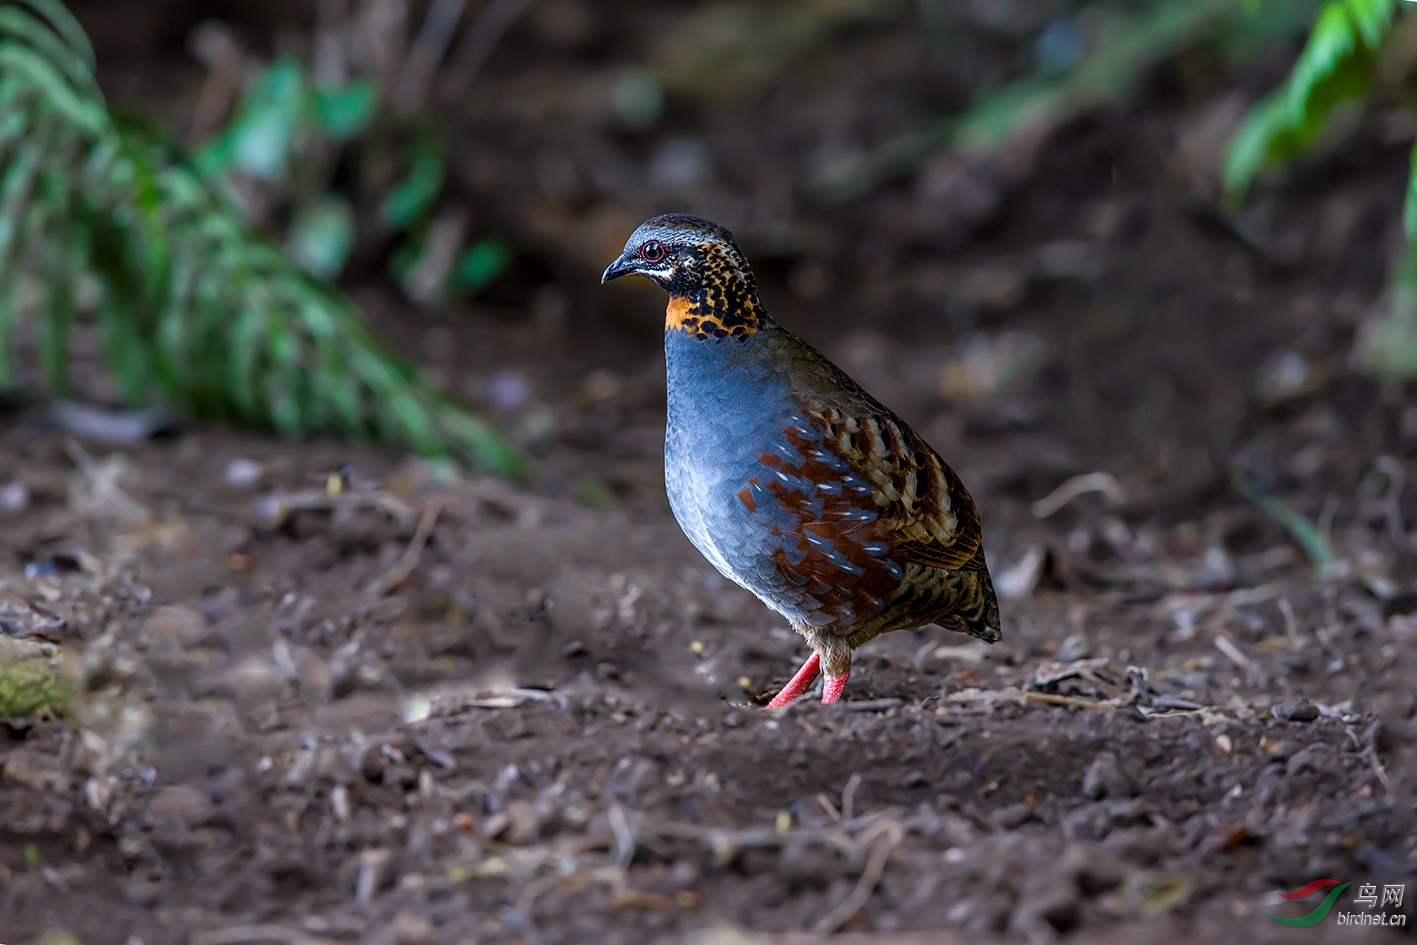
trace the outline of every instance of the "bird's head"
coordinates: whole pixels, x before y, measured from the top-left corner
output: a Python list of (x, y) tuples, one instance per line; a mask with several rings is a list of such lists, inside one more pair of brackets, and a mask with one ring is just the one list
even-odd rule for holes
[(756, 285), (750, 266), (732, 234), (726, 228), (699, 217), (683, 214), (665, 214), (646, 221), (632, 233), (620, 257), (605, 270), (602, 282), (633, 274), (657, 283), (670, 294), (666, 327), (686, 331), (699, 338), (754, 335), (766, 317), (758, 300)]

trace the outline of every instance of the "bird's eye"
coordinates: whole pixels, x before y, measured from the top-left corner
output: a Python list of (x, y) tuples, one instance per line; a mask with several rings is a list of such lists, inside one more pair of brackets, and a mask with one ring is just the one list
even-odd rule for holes
[(640, 249), (639, 254), (643, 260), (652, 263), (656, 263), (664, 259), (666, 255), (666, 250), (663, 244), (658, 241), (651, 240), (642, 245)]

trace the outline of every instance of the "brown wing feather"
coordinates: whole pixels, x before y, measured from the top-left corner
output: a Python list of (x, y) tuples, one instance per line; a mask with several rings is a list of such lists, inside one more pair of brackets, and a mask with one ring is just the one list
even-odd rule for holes
[(976, 559), (981, 543), (980, 520), (973, 501), (956, 474), (920, 436), (886, 410), (856, 414), (833, 407), (814, 413), (813, 417), (825, 430), (826, 442), (835, 447), (833, 451), (854, 468), (855, 472), (874, 487), (878, 527), (883, 528), (894, 557), (949, 570), (964, 568)]

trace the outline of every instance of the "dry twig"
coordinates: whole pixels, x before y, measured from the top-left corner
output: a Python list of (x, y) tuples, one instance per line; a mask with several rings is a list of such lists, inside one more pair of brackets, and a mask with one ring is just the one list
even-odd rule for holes
[(1240, 669), (1249, 671), (1253, 664), (1249, 657), (1241, 651), (1235, 643), (1228, 638), (1224, 633), (1215, 635), (1214, 641), (1217, 648)]
[(1030, 510), (1036, 518), (1048, 518), (1080, 496), (1089, 493), (1103, 493), (1113, 504), (1122, 505), (1125, 501), (1125, 495), (1118, 480), (1110, 474), (1103, 472), (1093, 472), (1072, 477), (1057, 488), (1047, 496), (1033, 503)]
[(1023, 701), (1038, 702), (1054, 705), (1088, 709), (1115, 709), (1118, 705), (1108, 702), (1102, 702), (1082, 699), (1055, 694), (1036, 692), (1026, 692), (1023, 697)]
[(862, 779), (859, 773), (853, 773), (843, 789), (841, 809), (843, 821), (853, 820), (855, 795), (861, 783)]
[(117, 482), (122, 467), (116, 462), (109, 460), (99, 463), (72, 437), (65, 437), (64, 450), (84, 478), (90, 500), (95, 510), (108, 511), (120, 518), (140, 524), (146, 524), (152, 519), (148, 509), (131, 497)]
[(281, 527), (294, 511), (331, 511), (342, 507), (373, 508), (386, 513), (401, 529), (411, 523), (418, 515), (417, 508), (392, 491), (382, 489), (365, 492), (341, 492), (333, 494), (324, 489), (310, 489), (294, 492), (269, 494), (259, 498), (252, 504), (252, 515), (260, 526), (273, 529)]
[(884, 821), (865, 831), (860, 841), (863, 845), (871, 844), (868, 859), (857, 884), (847, 898), (814, 925), (813, 932), (830, 934), (852, 919), (868, 902), (880, 879), (888, 862), (904, 836), (904, 831), (900, 824), (893, 821)]
[(331, 940), (274, 924), (258, 924), (237, 926), (197, 933), (192, 940), (194, 945), (247, 945), (247, 943), (270, 942), (281, 943), (285, 945), (336, 945)]
[(434, 75), (449, 46), (463, 12), (466, 0), (434, 0), (399, 74), (392, 96), (395, 106), (405, 114), (414, 113), (424, 106), (428, 90)]
[(438, 516), (446, 507), (456, 504), (455, 498), (443, 496), (430, 499), (425, 506), (416, 531), (407, 549), (395, 564), (366, 588), (365, 595), (371, 597), (382, 597), (411, 575), (420, 561), (422, 552), (436, 524)]

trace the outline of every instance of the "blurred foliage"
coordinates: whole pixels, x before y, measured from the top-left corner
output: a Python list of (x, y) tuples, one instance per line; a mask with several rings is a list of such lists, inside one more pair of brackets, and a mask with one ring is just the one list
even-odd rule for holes
[(1041, 141), (1052, 129), (1089, 110), (1124, 100), (1158, 64), (1195, 45), (1209, 45), (1231, 59), (1265, 53), (1303, 28), (1310, 5), (1306, 0), (1268, 0), (1262, 4), (1245, 0), (1157, 0), (1143, 4), (1093, 3), (1054, 21), (1035, 43), (1033, 73), (980, 93), (974, 104), (963, 112), (889, 142), (862, 159), (828, 169), (816, 182), (823, 197), (831, 203), (853, 199), (919, 165), (926, 158), (943, 152), (994, 153)]
[(1317, 574), (1321, 576), (1338, 558), (1327, 538), (1305, 517), (1277, 498), (1266, 493), (1238, 471), (1232, 471), (1232, 481), (1237, 491), (1253, 502), (1263, 511), (1288, 531), (1309, 558)]
[(0, 720), (19, 718), (39, 714), (62, 716), (68, 711), (76, 689), (73, 677), (64, 665), (63, 654), (56, 651), (55, 647), (0, 636)]
[(839, 30), (883, 20), (909, 6), (904, 0), (789, 0), (785, 2), (711, 3), (688, 11), (657, 45), (654, 56), (665, 84), (673, 92), (699, 97), (726, 98), (764, 87), (791, 61), (821, 48)]
[[(23, 315), (34, 315), (42, 365), (57, 392), (67, 391), (70, 334), (78, 317), (91, 316), (115, 381), (130, 404), (143, 404), (158, 395), (178, 409), (303, 435), (326, 430), (357, 438), (375, 436), (433, 456), (452, 454), (504, 474), (518, 471), (520, 458), (496, 433), (380, 349), (347, 299), (299, 268), (252, 229), (217, 171), (236, 167), (258, 177), (295, 173), (297, 146), (314, 121), (331, 141), (356, 133), (372, 112), (366, 86), (305, 94), (306, 83), (291, 62), (276, 63), (252, 85), (231, 123), (191, 162), (157, 129), (120, 121), (108, 111), (94, 79), (92, 49), (78, 24), (58, 0), (0, 3), (0, 388), (12, 384), (16, 333)], [(351, 239), (349, 210), (323, 195), (297, 212), (286, 242), (292, 257), (313, 273), (337, 273)]]
[(1232, 199), (1241, 196), (1259, 172), (1312, 149), (1325, 129), (1337, 106), (1362, 97), (1370, 86), (1383, 42), (1388, 34), (1397, 0), (1334, 0), (1320, 9), (1308, 40), (1285, 85), (1271, 93), (1252, 110), (1233, 137), (1225, 159), (1224, 178)]
[[(1260, 173), (1315, 150), (1324, 140), (1341, 105), (1362, 101), (1383, 74), (1383, 57), (1393, 46), (1399, 0), (1331, 0), (1318, 12), (1306, 43), (1286, 82), (1256, 105), (1231, 140), (1224, 167), (1228, 198), (1237, 204)], [(1393, 266), (1386, 315), (1366, 325), (1354, 349), (1356, 367), (1379, 379), (1399, 381), (1417, 378), (1417, 152), (1414, 148), (1403, 215), (1407, 247)], [(1413, 108), (1411, 94), (1398, 91), (1395, 98)], [(1410, 60), (1412, 49), (1399, 49), (1398, 54)], [(1412, 64), (1409, 60), (1398, 71), (1405, 73)]]
[[(418, 117), (417, 109), (389, 109), (380, 83), (373, 75), (317, 81), (306, 66), (288, 55), (262, 67), (241, 92), (228, 122), (199, 146), (193, 160), (207, 179), (223, 179), (249, 219), (283, 238), (287, 256), (312, 275), (328, 282), (342, 274), (361, 241), (377, 246), (394, 239), (387, 256), (388, 270), (415, 302), (435, 304), (482, 291), (512, 262), (505, 244), (490, 235), (468, 242), (463, 224), (436, 242), (428, 239), (438, 228), (437, 210), (447, 174), (448, 155), (442, 139)], [(474, 280), (457, 276), (470, 269), (479, 275)], [(423, 278), (411, 282), (408, 275), (417, 269)], [(220, 84), (224, 79), (216, 74), (207, 81)]]

